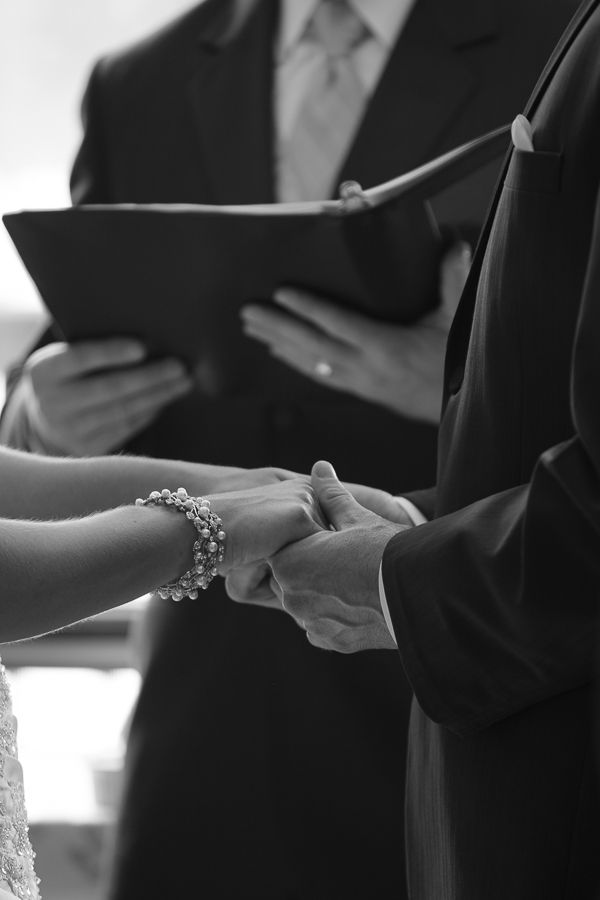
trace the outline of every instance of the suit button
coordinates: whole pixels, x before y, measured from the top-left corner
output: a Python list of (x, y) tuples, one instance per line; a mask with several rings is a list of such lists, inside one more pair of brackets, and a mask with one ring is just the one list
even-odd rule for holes
[(465, 372), (464, 366), (461, 365), (455, 368), (449, 376), (447, 383), (447, 390), (449, 394), (456, 394), (461, 388)]

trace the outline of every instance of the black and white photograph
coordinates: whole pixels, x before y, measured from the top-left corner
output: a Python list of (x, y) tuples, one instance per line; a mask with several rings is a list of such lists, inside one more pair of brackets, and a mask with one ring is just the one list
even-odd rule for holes
[(600, 900), (600, 0), (65, 0), (18, 0), (0, 12), (0, 900), (532, 900)]

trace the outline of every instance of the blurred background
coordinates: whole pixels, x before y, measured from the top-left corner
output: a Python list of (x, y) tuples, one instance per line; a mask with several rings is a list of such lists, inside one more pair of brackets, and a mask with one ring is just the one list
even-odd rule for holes
[[(79, 140), (79, 106), (82, 91), (93, 61), (104, 52), (120, 47), (158, 27), (181, 11), (195, 4), (189, 0), (86, 0), (20, 0), (14, 3), (2, 3), (0, 7), (0, 213), (25, 208), (41, 208), (68, 205), (68, 174)], [(37, 296), (3, 229), (0, 238), (0, 365), (2, 369), (19, 354), (40, 325), (43, 313)]]
[[(26, 772), (25, 791), (44, 900), (101, 900), (103, 870), (110, 847), (111, 826), (115, 816), (126, 726), (140, 684), (130, 633), (144, 599), (51, 637), (0, 647), (0, 654), (8, 670), (19, 727), (19, 754)], [(154, 29), (194, 3), (178, 0), (20, 0), (0, 4), (0, 213), (21, 209), (63, 206), (69, 204), (68, 175), (80, 136), (79, 99), (92, 63), (102, 53), (121, 46)], [(3, 396), (5, 369), (22, 354), (44, 324), (44, 314), (38, 297), (3, 228), (0, 232), (0, 400)]]

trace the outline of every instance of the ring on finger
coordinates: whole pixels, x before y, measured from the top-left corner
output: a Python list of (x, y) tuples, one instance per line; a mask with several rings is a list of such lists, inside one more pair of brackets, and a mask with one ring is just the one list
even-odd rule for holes
[(333, 373), (333, 369), (330, 363), (325, 360), (320, 360), (315, 363), (314, 370), (315, 374), (320, 377), (325, 379), (330, 378)]

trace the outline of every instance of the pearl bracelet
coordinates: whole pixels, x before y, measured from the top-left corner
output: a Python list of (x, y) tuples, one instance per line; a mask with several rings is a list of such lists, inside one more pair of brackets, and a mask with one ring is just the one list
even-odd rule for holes
[(198, 596), (198, 588), (206, 589), (218, 572), (217, 565), (224, 559), (226, 534), (222, 529), (222, 520), (210, 510), (210, 501), (199, 497), (190, 497), (184, 488), (179, 488), (176, 493), (165, 489), (158, 491), (152, 491), (146, 499), (138, 498), (135, 502), (136, 506), (158, 506), (163, 505), (184, 513), (197, 530), (198, 536), (193, 546), (194, 566), (176, 580), (157, 589), (159, 596), (164, 599), (171, 598), (177, 602), (187, 596), (195, 600)]

